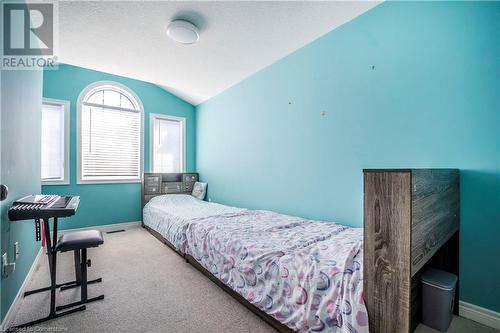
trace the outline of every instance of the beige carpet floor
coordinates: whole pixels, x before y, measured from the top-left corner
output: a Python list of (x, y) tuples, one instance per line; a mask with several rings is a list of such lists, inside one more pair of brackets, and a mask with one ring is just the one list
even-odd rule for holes
[[(89, 280), (102, 276), (103, 282), (99, 284), (89, 285), (89, 297), (105, 294), (105, 300), (87, 304), (87, 310), (44, 323), (36, 327), (38, 331), (47, 330), (65, 332), (111, 332), (216, 333), (250, 332), (255, 333), (277, 332), (275, 330), (217, 286), (178, 255), (151, 235), (144, 229), (138, 227), (123, 232), (105, 235), (105, 245), (88, 251), (93, 264), (89, 269)], [(49, 291), (25, 297), (21, 302), (11, 324), (15, 325), (48, 315)], [(491, 333), (496, 331), (465, 319), (455, 317), (449, 332), (462, 333)], [(73, 257), (71, 252), (58, 254), (58, 282), (74, 280)], [(45, 255), (40, 261), (28, 286), (28, 290), (49, 285), (47, 260)], [(79, 299), (79, 288), (57, 292), (57, 304), (65, 304)], [(416, 332), (421, 333), (436, 332), (420, 324)]]

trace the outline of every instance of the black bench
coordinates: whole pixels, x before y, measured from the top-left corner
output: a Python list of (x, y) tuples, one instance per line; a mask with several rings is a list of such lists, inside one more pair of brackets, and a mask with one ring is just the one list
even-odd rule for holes
[(60, 286), (60, 290), (63, 290), (80, 286), (81, 290), (81, 297), (80, 301), (56, 307), (57, 311), (95, 301), (104, 299), (104, 295), (96, 296), (98, 297), (88, 298), (87, 291), (87, 285), (93, 283), (101, 282), (102, 278), (89, 281), (87, 279), (87, 267), (91, 267), (91, 260), (87, 258), (87, 248), (96, 247), (104, 243), (103, 236), (100, 230), (82, 230), (63, 234), (59, 239), (56, 245), (56, 251), (61, 252), (74, 251), (75, 271), (76, 280)]

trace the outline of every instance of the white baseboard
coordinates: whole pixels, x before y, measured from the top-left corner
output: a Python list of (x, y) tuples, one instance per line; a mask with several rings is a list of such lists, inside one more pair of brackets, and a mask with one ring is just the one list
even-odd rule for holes
[(22, 298), (28, 283), (30, 280), (36, 269), (40, 259), (43, 257), (44, 252), (44, 248), (40, 247), (40, 248), (24, 280), (15, 297), (0, 326), (0, 329), (3, 333), (8, 327), (9, 329), (10, 324), (14, 318), (15, 312), (16, 314), (21, 303)]
[(477, 322), (484, 325), (495, 329), (500, 330), (500, 313), (469, 303), (463, 301), (459, 301), (459, 314), (460, 316)]
[(140, 226), (142, 222), (143, 221), (135, 221), (131, 222), (126, 222), (113, 224), (103, 225), (92, 226), (80, 228), (71, 229), (59, 230), (61, 234), (74, 231), (95, 229), (100, 230), (105, 232), (109, 231), (120, 230), (127, 230), (135, 228)]
[[(5, 331), (10, 325), (15, 316), (21, 303), (22, 298), (28, 283), (35, 271), (41, 257), (44, 252), (44, 248), (40, 247), (40, 249), (37, 255), (34, 260), (32, 265), (21, 286), (18, 291), (9, 309), (0, 325), (0, 332)], [(72, 231), (81, 230), (86, 230), (95, 229), (100, 230), (105, 232), (108, 231), (120, 230), (122, 229), (127, 230), (139, 227), (143, 221), (135, 221), (133, 222), (128, 222), (105, 225), (94, 226), (81, 228), (62, 230), (58, 230), (61, 234)]]

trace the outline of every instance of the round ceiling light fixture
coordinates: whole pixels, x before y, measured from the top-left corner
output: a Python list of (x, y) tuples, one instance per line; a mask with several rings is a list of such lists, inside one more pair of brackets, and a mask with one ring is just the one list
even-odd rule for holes
[(173, 21), (168, 25), (167, 30), (167, 36), (173, 40), (180, 43), (185, 44), (191, 44), (196, 43), (199, 39), (199, 29), (195, 25), (188, 21), (179, 19)]

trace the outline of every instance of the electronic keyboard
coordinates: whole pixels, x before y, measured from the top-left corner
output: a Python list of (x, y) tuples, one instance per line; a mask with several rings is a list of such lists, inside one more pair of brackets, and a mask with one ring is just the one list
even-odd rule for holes
[(8, 212), (8, 216), (11, 221), (33, 219), (37, 220), (58, 217), (68, 217), (75, 214), (79, 204), (80, 200), (79, 196), (38, 195), (30, 195), (14, 201)]

